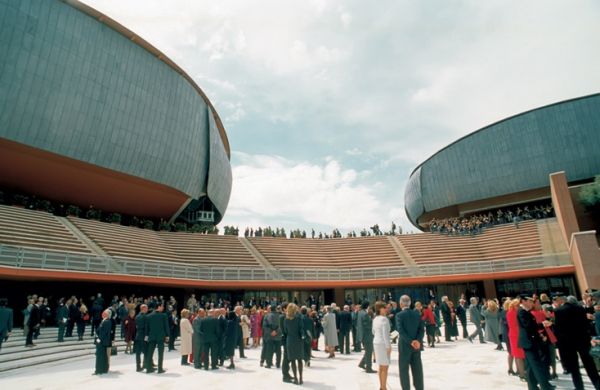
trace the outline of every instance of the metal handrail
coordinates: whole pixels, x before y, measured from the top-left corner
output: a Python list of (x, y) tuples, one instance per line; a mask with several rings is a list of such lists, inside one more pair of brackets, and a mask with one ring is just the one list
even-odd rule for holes
[(439, 276), (455, 274), (478, 274), (555, 267), (571, 265), (570, 259), (567, 252), (552, 255), (498, 260), (486, 260), (423, 264), (412, 266), (404, 265), (385, 267), (373, 267), (357, 268), (343, 267), (335, 268), (317, 267), (311, 268), (279, 267), (274, 269), (251, 266), (238, 266), (234, 267), (220, 266), (203, 266), (186, 263), (106, 256), (10, 246), (0, 244), (0, 266), (18, 268), (100, 273), (211, 281), (231, 281), (242, 280), (246, 281), (289, 280), (307, 281), (312, 280), (353, 280), (407, 278), (418, 276)]

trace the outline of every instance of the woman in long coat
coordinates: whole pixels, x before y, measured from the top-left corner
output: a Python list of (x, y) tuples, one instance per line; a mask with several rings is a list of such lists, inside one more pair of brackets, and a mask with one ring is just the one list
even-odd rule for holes
[(188, 361), (189, 357), (192, 353), (192, 344), (193, 328), (191, 323), (189, 319), (190, 313), (188, 309), (184, 309), (181, 311), (180, 332), (181, 344), (180, 348), (182, 357), (181, 358), (181, 365), (189, 365)]
[(125, 353), (133, 354), (132, 344), (136, 337), (136, 323), (135, 319), (136, 313), (134, 308), (133, 310), (129, 310), (128, 317), (124, 321), (123, 326), (124, 324), (124, 331), (126, 346)]
[(485, 319), (485, 334), (487, 341), (491, 342), (497, 345), (496, 348), (498, 350), (502, 350), (503, 348), (501, 344), (499, 335), (500, 329), (499, 315), (498, 310), (498, 306), (494, 300), (491, 299), (487, 301), (487, 307), (482, 313)]
[(304, 332), (304, 328), (302, 318), (297, 312), (298, 308), (296, 304), (290, 303), (287, 307), (285, 319), (283, 325), (283, 333), (285, 337), (287, 357), (291, 364), (294, 378), (294, 383), (299, 384), (303, 384), (303, 370), (304, 348), (304, 341), (305, 337)]
[(335, 315), (331, 306), (325, 306), (324, 310), (327, 311), (321, 322), (323, 327), (323, 333), (325, 337), (325, 345), (326, 350), (329, 354), (329, 358), (335, 357), (335, 347), (338, 346), (338, 339)]

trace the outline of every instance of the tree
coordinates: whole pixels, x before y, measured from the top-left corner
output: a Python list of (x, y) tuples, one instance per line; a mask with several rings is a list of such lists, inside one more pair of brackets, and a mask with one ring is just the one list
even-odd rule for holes
[(597, 225), (600, 223), (600, 175), (596, 175), (594, 182), (589, 184), (582, 187), (579, 196), (579, 200), (585, 207), (593, 216)]

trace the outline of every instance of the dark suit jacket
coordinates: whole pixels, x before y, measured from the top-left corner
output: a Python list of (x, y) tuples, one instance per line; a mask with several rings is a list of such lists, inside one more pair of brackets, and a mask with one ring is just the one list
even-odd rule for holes
[(541, 329), (540, 324), (537, 324), (534, 316), (528, 311), (522, 308), (518, 310), (517, 318), (519, 325), (518, 346), (524, 349), (534, 349), (539, 348), (541, 341), (539, 330)]
[(442, 302), (441, 306), (441, 310), (444, 321), (444, 322), (449, 324), (451, 320), (451, 311), (449, 306), (446, 302)]
[(564, 348), (570, 346), (590, 346), (590, 341), (589, 324), (586, 316), (586, 312), (584, 308), (578, 305), (574, 305), (567, 302), (555, 310), (555, 335), (556, 335), (559, 347)]
[(111, 345), (111, 329), (112, 327), (111, 320), (107, 319), (102, 321), (98, 329), (97, 330), (97, 336), (100, 341), (100, 343), (99, 344), (105, 347), (110, 347)]
[(199, 335), (203, 343), (210, 343), (218, 341), (219, 323), (215, 317), (207, 316), (199, 321), (197, 328), (200, 334)]
[(352, 327), (352, 314), (348, 311), (344, 311), (340, 312), (339, 317), (340, 326), (339, 328), (341, 333), (347, 333), (351, 331)]
[(148, 314), (140, 313), (136, 316), (135, 320), (136, 328), (136, 333), (135, 340), (138, 341), (144, 341), (147, 315)]
[(5, 307), (0, 307), (0, 338), (5, 338), (10, 331), (11, 333), (13, 326), (13, 309)]
[(155, 311), (147, 315), (146, 319), (144, 336), (148, 336), (148, 341), (157, 341), (159, 342), (164, 341), (165, 338), (169, 336), (169, 328), (167, 314), (161, 312)]
[(361, 322), (362, 336), (362, 337), (361, 341), (364, 343), (368, 343), (373, 341), (372, 325), (373, 321), (371, 317), (369, 316), (367, 312), (363, 312), (365, 313), (359, 317)]
[(399, 333), (399, 345), (401, 344), (405, 348), (412, 348), (410, 344), (414, 340), (421, 342), (424, 335), (424, 328), (422, 325), (420, 313), (414, 310), (408, 308), (403, 310), (395, 316), (396, 320), (396, 329)]
[(41, 312), (39, 308), (35, 303), (32, 307), (29, 318), (28, 323), (28, 327), (32, 328), (40, 324), (41, 318)]

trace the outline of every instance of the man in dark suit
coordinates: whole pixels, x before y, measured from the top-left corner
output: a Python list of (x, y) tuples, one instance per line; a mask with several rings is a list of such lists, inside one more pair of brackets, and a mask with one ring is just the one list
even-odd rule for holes
[(375, 373), (376, 371), (372, 369), (373, 342), (372, 323), (372, 318), (369, 312), (369, 301), (363, 301), (361, 308), (362, 309), (359, 313), (358, 321), (360, 322), (359, 327), (360, 340), (364, 349), (364, 354), (358, 366), (363, 369), (368, 373)]
[(555, 333), (557, 338), (561, 359), (566, 369), (571, 373), (573, 384), (577, 390), (584, 389), (582, 378), (579, 367), (578, 356), (583, 363), (588, 376), (596, 389), (600, 389), (600, 379), (594, 363), (589, 353), (591, 336), (589, 330), (588, 321), (584, 308), (574, 303), (573, 299), (564, 303), (555, 310)]
[(144, 362), (147, 350), (147, 341), (145, 341), (145, 334), (146, 318), (148, 310), (148, 306), (145, 304), (140, 305), (140, 311), (136, 318), (135, 325), (136, 323), (136, 335), (134, 341), (134, 348), (136, 356), (136, 371), (139, 372), (143, 371), (141, 356), (144, 355)]
[(218, 341), (217, 345), (219, 366), (223, 366), (226, 357), (224, 351), (225, 353), (225, 336), (227, 328), (227, 321), (226, 317), (227, 311), (224, 307), (216, 310), (216, 316), (219, 324), (218, 329)]
[(279, 318), (276, 312), (276, 305), (267, 306), (267, 312), (262, 321), (263, 339), (263, 347), (261, 353), (261, 361), (265, 361), (265, 368), (271, 368), (273, 364), (273, 354), (276, 353), (276, 349), (279, 348), (279, 355), (277, 358), (277, 363), (280, 364), (281, 355), (280, 348), (277, 344), (276, 338), (279, 331), (281, 331), (279, 327)]
[(70, 300), (67, 300), (66, 304), (63, 302), (64, 298), (61, 298), (57, 311), (56, 316), (56, 321), (58, 325), (58, 335), (57, 342), (64, 342), (65, 330), (69, 315), (69, 311), (68, 306), (70, 304)]
[[(282, 371), (282, 381), (288, 383), (292, 383), (292, 378), (289, 372), (290, 370), (290, 361), (287, 355), (287, 345), (286, 336), (283, 332), (284, 327), (284, 323), (286, 316), (286, 312), (288, 304), (287, 302), (283, 302), (278, 310), (279, 318), (278, 317), (279, 324), (278, 347), (280, 351), (283, 350), (282, 355), (281, 369)], [(276, 366), (279, 367), (279, 362)]]
[(13, 325), (13, 310), (7, 307), (8, 302), (6, 298), (0, 298), (0, 351), (3, 342), (7, 340), (9, 336), (12, 331)]
[(110, 349), (112, 344), (111, 335), (111, 330), (112, 326), (109, 318), (110, 314), (110, 310), (105, 310), (102, 314), (103, 319), (98, 328), (95, 341), (96, 347), (96, 362), (94, 375), (99, 375), (107, 373), (109, 370), (109, 366), (108, 349)]
[(527, 381), (529, 390), (533, 390), (538, 389), (538, 384), (542, 390), (551, 390), (555, 388), (549, 381), (549, 375), (548, 368), (543, 365), (541, 358), (541, 345), (542, 341), (539, 333), (547, 323), (538, 325), (534, 317), (530, 312), (533, 307), (533, 298), (528, 296), (522, 298), (521, 306), (518, 311), (517, 318), (519, 326), (518, 345), (524, 350), (527, 369)]
[(344, 354), (350, 354), (350, 342), (349, 338), (350, 332), (352, 328), (352, 315), (350, 312), (349, 306), (345, 305), (340, 313), (338, 317), (340, 325), (339, 329), (338, 338), (338, 343), (340, 347), (340, 353)]
[(464, 338), (468, 338), (469, 335), (467, 329), (467, 320), (466, 311), (467, 309), (465, 308), (466, 302), (462, 297), (459, 301), (459, 303), (456, 307), (456, 314), (461, 324), (462, 328), (463, 339)]
[(412, 373), (413, 379), (413, 384), (416, 390), (424, 390), (423, 369), (421, 355), (421, 341), (424, 335), (424, 330), (419, 312), (410, 309), (411, 301), (409, 295), (403, 295), (399, 301), (401, 312), (396, 315), (396, 329), (399, 333), (398, 349), (399, 353), (399, 373), (402, 390), (410, 390), (410, 385), (409, 366)]
[[(209, 310), (208, 315), (201, 319), (198, 325), (198, 329), (202, 340), (202, 346), (201, 350), (204, 369), (208, 371), (209, 363), (209, 353), (210, 355), (210, 363), (211, 369), (215, 370), (218, 369), (218, 350), (217, 346), (219, 341), (218, 335), (219, 329), (219, 322), (214, 316), (213, 310)], [(194, 357), (194, 361), (196, 361), (196, 357)]]
[(146, 316), (145, 331), (145, 339), (148, 343), (147, 352), (145, 356), (145, 367), (147, 373), (155, 372), (152, 363), (154, 350), (158, 348), (158, 373), (164, 373), (163, 365), (164, 351), (164, 343), (169, 341), (169, 329), (167, 316), (164, 312), (164, 302), (159, 302), (155, 310)]
[(77, 305), (77, 299), (72, 297), (71, 302), (72, 303), (68, 306), (69, 312), (69, 318), (67, 324), (66, 332), (65, 337), (72, 337), (73, 329), (74, 331), (74, 326), (76, 322), (80, 315), (79, 309)]
[(33, 342), (33, 337), (35, 332), (39, 329), (40, 325), (41, 317), (41, 312), (39, 308), (38, 302), (34, 302), (32, 306), (28, 321), (28, 332), (26, 338), (26, 342), (25, 347), (32, 347), (36, 345)]
[(234, 311), (236, 315), (236, 320), (238, 327), (238, 333), (237, 338), (238, 342), (238, 346), (240, 358), (246, 358), (244, 351), (244, 345), (243, 334), (241, 324), (242, 306), (236, 306), (234, 310)]
[(358, 305), (354, 305), (352, 309), (351, 315), (352, 323), (352, 328), (353, 348), (354, 352), (361, 352), (360, 342), (358, 340), (358, 312), (360, 308), (360, 306)]
[(452, 342), (450, 329), (451, 327), (451, 310), (448, 304), (448, 299), (447, 295), (442, 297), (441, 310), (444, 323), (445, 339), (445, 341), (450, 342)]
[(194, 361), (194, 369), (201, 369), (203, 361), (202, 357), (203, 337), (201, 326), (201, 322), (206, 316), (205, 310), (200, 308), (198, 311), (197, 315), (192, 324), (193, 328), (193, 334), (192, 338)]

